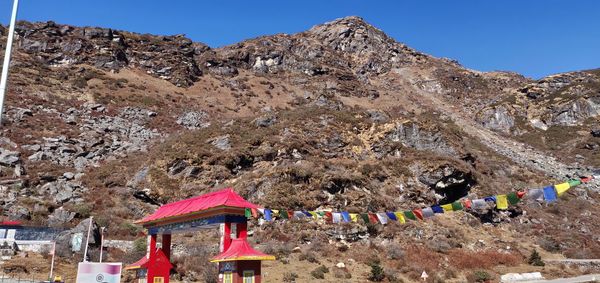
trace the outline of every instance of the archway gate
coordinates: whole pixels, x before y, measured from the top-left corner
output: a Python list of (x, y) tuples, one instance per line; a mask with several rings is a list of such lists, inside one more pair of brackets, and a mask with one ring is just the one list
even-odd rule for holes
[[(138, 282), (159, 283), (168, 283), (171, 266), (171, 238), (173, 234), (191, 232), (206, 229), (221, 228), (220, 254), (216, 258), (220, 262), (229, 262), (229, 268), (232, 262), (242, 260), (249, 260), (248, 256), (242, 254), (252, 252), (251, 260), (258, 261), (258, 269), (253, 272), (259, 277), (251, 282), (260, 282), (260, 260), (271, 260), (275, 258), (251, 249), (247, 250), (248, 245), (234, 245), (233, 250), (241, 246), (246, 247), (243, 251), (234, 251), (230, 250), (233, 238), (246, 243), (247, 231), (247, 219), (245, 215), (246, 208), (257, 209), (256, 205), (245, 200), (232, 189), (228, 188), (218, 191), (163, 205), (153, 213), (136, 222), (148, 230), (148, 243), (146, 256), (135, 263), (125, 268), (129, 270), (138, 270)], [(232, 277), (232, 283), (238, 281), (230, 274), (233, 270), (223, 270), (228, 276), (220, 276), (222, 282), (228, 282), (228, 278)], [(160, 239), (161, 248), (157, 248), (157, 244)], [(237, 257), (227, 256), (235, 253)]]

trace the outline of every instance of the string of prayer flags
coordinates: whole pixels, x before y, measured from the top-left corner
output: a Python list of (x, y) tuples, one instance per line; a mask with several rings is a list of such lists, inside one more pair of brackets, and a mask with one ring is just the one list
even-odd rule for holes
[(508, 203), (507, 196), (505, 195), (497, 195), (496, 198), (496, 205), (497, 209), (504, 210), (508, 209)]
[(435, 205), (428, 207), (411, 210), (391, 212), (381, 212), (351, 213), (344, 211), (337, 212), (325, 211), (306, 211), (302, 210), (298, 211), (278, 209), (280, 210), (274, 210), (263, 208), (245, 208), (244, 215), (248, 218), (258, 218), (260, 213), (266, 221), (272, 221), (276, 218), (283, 219), (295, 219), (299, 220), (307, 218), (317, 220), (322, 219), (328, 223), (341, 223), (358, 222), (360, 218), (366, 223), (380, 223), (385, 225), (391, 221), (405, 223), (407, 219), (415, 221), (433, 217), (436, 214), (447, 213), (453, 211), (486, 209), (494, 207), (500, 210), (505, 210), (514, 205), (518, 204), (524, 198), (537, 201), (545, 201), (549, 203), (557, 201), (558, 197), (565, 193), (571, 188), (581, 184), (589, 182), (599, 177), (591, 176), (579, 179), (571, 179), (565, 182), (541, 188), (532, 189), (487, 197), (479, 199), (465, 199), (442, 205)]

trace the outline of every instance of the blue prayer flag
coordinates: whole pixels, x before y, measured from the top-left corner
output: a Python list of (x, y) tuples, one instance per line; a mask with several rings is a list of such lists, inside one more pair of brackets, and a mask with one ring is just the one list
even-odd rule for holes
[(434, 213), (441, 214), (439, 213), (444, 213), (444, 211), (442, 207), (438, 205), (434, 205), (436, 206), (431, 206), (431, 210), (432, 209)]
[(486, 197), (483, 199), (487, 202), (496, 202), (496, 197), (494, 196), (488, 196), (490, 197)]
[(344, 211), (345, 212), (341, 212), (342, 217), (344, 222), (351, 222), (351, 219), (349, 213)]
[(272, 219), (272, 211), (269, 209), (265, 209), (264, 212), (264, 216), (266, 221), (271, 221)]
[(311, 218), (314, 216), (311, 214), (307, 211), (302, 211), (303, 214), (310, 218)]
[(397, 217), (396, 216), (393, 212), (386, 212), (386, 214), (389, 219), (394, 221), (398, 221)]
[(544, 188), (543, 187), (544, 194), (544, 198), (546, 201), (547, 202), (553, 202), (557, 200), (557, 194), (555, 189), (554, 186), (549, 186)]

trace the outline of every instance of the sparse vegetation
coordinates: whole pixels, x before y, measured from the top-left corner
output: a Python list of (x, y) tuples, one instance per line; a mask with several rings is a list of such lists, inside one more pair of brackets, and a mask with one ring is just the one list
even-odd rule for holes
[(536, 266), (545, 266), (545, 264), (537, 250), (534, 249), (530, 255), (528, 259), (528, 263), (531, 265)]

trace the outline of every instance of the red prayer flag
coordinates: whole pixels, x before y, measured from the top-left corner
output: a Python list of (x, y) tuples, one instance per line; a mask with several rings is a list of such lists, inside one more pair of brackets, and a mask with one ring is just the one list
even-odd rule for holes
[(251, 208), (251, 212), (253, 217), (256, 218), (258, 218), (258, 210), (255, 208)]
[(581, 182), (585, 183), (589, 182), (594, 178), (590, 176), (582, 178), (581, 177)]
[(294, 219), (294, 212), (290, 210), (287, 211), (288, 217), (288, 219)]
[(333, 221), (333, 217), (332, 212), (328, 212), (330, 211), (326, 212), (325, 213), (325, 221), (329, 223), (332, 223)]
[(463, 202), (463, 206), (468, 209), (472, 208), (471, 207), (471, 200), (469, 199), (465, 199)]
[(526, 192), (524, 191), (518, 191), (517, 193), (517, 197), (521, 199), (525, 196)]
[(423, 220), (424, 219), (423, 214), (421, 209), (416, 209), (412, 211), (417, 218), (421, 220)]
[(369, 217), (371, 223), (378, 223), (379, 221), (378, 222), (378, 218), (374, 213), (370, 213), (370, 212), (368, 213)]

